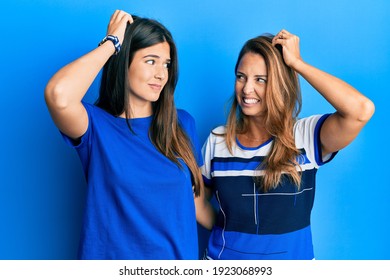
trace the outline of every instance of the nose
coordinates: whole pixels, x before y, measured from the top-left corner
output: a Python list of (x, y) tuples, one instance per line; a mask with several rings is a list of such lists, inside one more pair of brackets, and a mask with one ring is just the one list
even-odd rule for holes
[(242, 90), (244, 94), (249, 94), (254, 92), (254, 88), (253, 84), (250, 81), (246, 81), (246, 82)]
[(155, 78), (160, 80), (164, 80), (166, 76), (166, 68), (163, 66), (159, 66), (161, 67), (156, 67), (156, 71), (154, 76)]

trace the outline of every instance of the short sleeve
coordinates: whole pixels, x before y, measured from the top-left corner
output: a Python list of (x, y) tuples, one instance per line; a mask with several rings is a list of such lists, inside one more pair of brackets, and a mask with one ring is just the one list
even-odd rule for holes
[(93, 119), (93, 105), (89, 104), (85, 102), (82, 102), (85, 108), (88, 115), (88, 126), (87, 130), (81, 138), (77, 141), (71, 138), (60, 131), (61, 134), (65, 142), (70, 146), (77, 149), (81, 149), (85, 147), (89, 142), (90, 144), (91, 132), (91, 127), (92, 127), (91, 123)]
[(205, 185), (208, 187), (211, 185), (211, 173), (210, 169), (211, 161), (211, 143), (210, 145), (211, 139), (209, 139), (213, 136), (209, 135), (202, 148), (202, 155), (204, 160), (204, 164), (202, 165), (201, 170)]
[(202, 155), (204, 160), (204, 164), (202, 165), (201, 170), (204, 182), (206, 187), (212, 188), (212, 184), (211, 179), (212, 181), (213, 173), (212, 162), (214, 158), (216, 150), (217, 142), (221, 145), (223, 150), (226, 147), (224, 143), (225, 143), (223, 135), (226, 133), (224, 126), (219, 126), (212, 131), (204, 143), (202, 149)]
[(63, 138), (68, 145), (75, 148), (82, 162), (84, 173), (88, 179), (88, 168), (90, 160), (90, 156), (92, 147), (92, 133), (93, 127), (92, 123), (94, 119), (93, 114), (94, 116), (94, 105), (82, 102), (87, 112), (88, 116), (88, 126), (87, 130), (81, 138), (77, 141), (74, 140), (60, 131)]
[(324, 122), (330, 115), (328, 114), (323, 115), (315, 115), (305, 118), (303, 118), (297, 121), (294, 126), (294, 135), (297, 148), (305, 151), (306, 157), (313, 163), (318, 167), (332, 160), (337, 153), (337, 152), (322, 157), (320, 134), (321, 128)]

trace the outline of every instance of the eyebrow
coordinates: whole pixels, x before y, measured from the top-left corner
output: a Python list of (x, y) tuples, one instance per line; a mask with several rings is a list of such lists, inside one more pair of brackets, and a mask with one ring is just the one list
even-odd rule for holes
[[(267, 77), (267, 75), (265, 74), (261, 74), (259, 75), (255, 75), (255, 77)], [(245, 73), (239, 71), (238, 70), (236, 74), (241, 74), (247, 76)]]
[[(150, 57), (155, 58), (159, 58), (160, 60), (161, 57), (157, 55), (151, 54), (149, 54), (145, 56), (142, 58), (146, 58)], [(167, 59), (165, 60), (169, 62), (172, 60), (169, 58)]]

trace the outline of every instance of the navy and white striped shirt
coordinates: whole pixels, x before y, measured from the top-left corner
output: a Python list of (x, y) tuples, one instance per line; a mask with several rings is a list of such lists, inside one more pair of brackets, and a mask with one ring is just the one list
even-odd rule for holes
[(321, 126), (328, 115), (317, 115), (298, 120), (294, 126), (294, 135), (296, 146), (301, 152), (298, 160), (302, 173), (302, 185), (298, 188), (287, 175), (283, 174), (281, 182), (276, 188), (264, 193), (256, 183), (255, 176), (263, 176), (263, 171), (257, 168), (269, 153), (274, 139), (270, 139), (258, 147), (250, 148), (243, 146), (237, 139), (231, 155), (228, 149), (224, 138), (225, 126), (215, 128), (205, 143), (202, 150), (204, 161), (202, 171), (206, 186), (213, 189), (220, 208), (216, 223), (211, 234), (207, 250), (207, 258), (214, 259), (314, 259), (310, 222), (310, 216), (314, 201), (316, 172), (319, 167), (333, 158), (336, 153), (330, 154), (323, 159), (321, 156), (320, 133)]

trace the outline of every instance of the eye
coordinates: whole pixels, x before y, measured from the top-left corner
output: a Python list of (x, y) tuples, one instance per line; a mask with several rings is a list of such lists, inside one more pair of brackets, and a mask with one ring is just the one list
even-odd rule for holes
[(163, 64), (164, 68), (169, 69), (171, 67), (171, 63), (169, 62)]
[(260, 78), (256, 78), (256, 81), (260, 83), (265, 83), (268, 81), (266, 79), (262, 78), (258, 77)]
[(236, 76), (236, 80), (241, 80), (239, 81), (245, 80), (245, 76), (243, 74), (237, 73)]
[(144, 61), (148, 64), (153, 65), (155, 64), (155, 60), (152, 59)]

